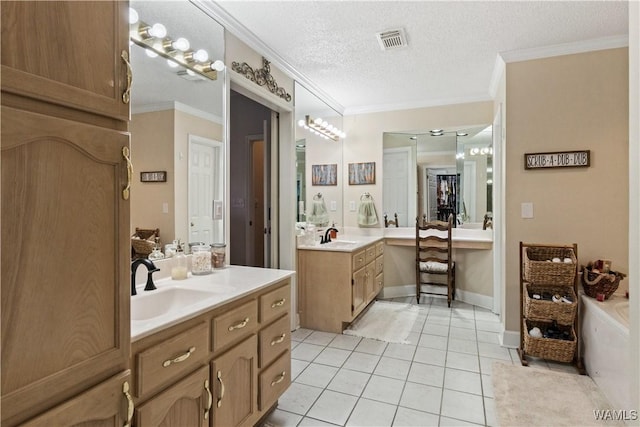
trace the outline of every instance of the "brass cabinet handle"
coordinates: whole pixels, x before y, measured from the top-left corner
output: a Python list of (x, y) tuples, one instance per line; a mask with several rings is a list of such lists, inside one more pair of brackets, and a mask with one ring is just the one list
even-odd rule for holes
[(283, 342), (286, 336), (286, 333), (283, 333), (277, 338), (271, 341), (270, 345), (273, 346), (275, 345)]
[(130, 195), (130, 190), (133, 172), (133, 168), (130, 157), (130, 150), (128, 146), (124, 146), (122, 149), (122, 157), (126, 160), (127, 164), (127, 183), (126, 187), (122, 191), (122, 196), (124, 200), (128, 200)]
[(125, 63), (127, 67), (127, 87), (123, 93), (122, 98), (124, 104), (129, 104), (130, 100), (130, 96), (132, 83), (132, 69), (131, 64), (129, 60), (129, 55), (126, 50), (122, 50), (121, 57)]
[(197, 347), (193, 346), (188, 349), (186, 353), (183, 354), (172, 359), (165, 360), (162, 365), (164, 366), (162, 367), (168, 367), (172, 364), (174, 364), (182, 362), (189, 358), (192, 353), (195, 352), (196, 348)]
[(228, 331), (232, 331), (236, 329), (240, 329), (245, 327), (248, 323), (249, 322), (249, 318), (245, 318), (244, 320), (237, 324), (228, 327)]
[(222, 375), (221, 371), (217, 371), (217, 379), (220, 385), (220, 394), (217, 400), (217, 407), (220, 408), (222, 404), (222, 399), (224, 398), (225, 390), (224, 384), (222, 379)]
[(204, 389), (206, 390), (207, 394), (207, 404), (204, 413), (204, 419), (208, 419), (209, 415), (212, 405), (213, 397), (209, 387), (209, 381), (208, 379), (204, 381)]
[(123, 384), (123, 393), (127, 401), (127, 416), (126, 421), (123, 427), (131, 427), (134, 411), (134, 403), (130, 393), (129, 392), (130, 388), (129, 384), (126, 380)]
[(275, 379), (271, 382), (271, 387), (272, 387), (277, 384), (283, 381), (286, 375), (286, 373), (285, 371), (281, 371), (283, 372)]
[(286, 299), (284, 298), (281, 299), (275, 302), (271, 305), (271, 308), (275, 308), (278, 307), (283, 306), (286, 301)]

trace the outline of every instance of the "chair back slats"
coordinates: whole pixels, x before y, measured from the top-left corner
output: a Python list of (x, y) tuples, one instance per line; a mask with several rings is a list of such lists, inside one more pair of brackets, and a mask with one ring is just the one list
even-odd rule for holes
[[(427, 222), (425, 217), (416, 219), (416, 238), (415, 242), (416, 250), (416, 274), (417, 298), (419, 303), (420, 293), (443, 295), (433, 292), (427, 292), (422, 290), (421, 285), (434, 285), (447, 286), (447, 298), (449, 305), (455, 293), (455, 265), (452, 255), (452, 239), (453, 215), (449, 215), (448, 221), (437, 221)], [(447, 275), (447, 283), (432, 281), (427, 277), (430, 274), (443, 275)]]

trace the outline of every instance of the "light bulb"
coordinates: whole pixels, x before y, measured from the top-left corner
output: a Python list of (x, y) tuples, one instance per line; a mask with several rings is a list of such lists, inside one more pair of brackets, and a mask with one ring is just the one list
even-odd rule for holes
[(303, 127), (305, 125), (305, 121), (301, 119), (298, 121), (298, 125), (301, 127)]
[(129, 22), (130, 24), (134, 24), (138, 22), (139, 18), (139, 16), (136, 10), (132, 8), (129, 8)]
[(322, 123), (322, 119), (320, 118), (316, 118), (314, 121), (315, 124), (320, 125)]
[(193, 59), (200, 62), (204, 62), (207, 61), (208, 57), (208, 52), (203, 49), (199, 49), (193, 53), (192, 56)]
[(220, 60), (215, 60), (211, 66), (211, 68), (219, 72), (223, 71), (225, 67), (224, 63)]
[(158, 38), (163, 38), (166, 36), (167, 32), (166, 27), (160, 23), (156, 23), (149, 29), (148, 33), (152, 36)]
[(171, 68), (175, 68), (178, 67), (178, 64), (172, 60), (167, 59), (167, 63)]
[(158, 55), (157, 53), (149, 49), (145, 49), (145, 52), (148, 57), (152, 58), (156, 58)]
[(185, 51), (189, 49), (190, 45), (189, 41), (186, 38), (180, 37), (172, 43), (172, 46), (176, 49), (184, 52)]
[(189, 76), (194, 76), (197, 74), (192, 71), (193, 70), (188, 69), (186, 71)]

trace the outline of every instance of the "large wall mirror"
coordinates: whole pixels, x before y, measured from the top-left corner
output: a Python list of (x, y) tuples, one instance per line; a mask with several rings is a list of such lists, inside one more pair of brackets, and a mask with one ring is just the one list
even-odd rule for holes
[(224, 57), (224, 28), (190, 2), (133, 1), (129, 5), (135, 12), (131, 22), (131, 35), (130, 52), (133, 77), (131, 95), (131, 154), (134, 170), (131, 197), (131, 229), (159, 229), (161, 245), (177, 239), (186, 242), (203, 242), (207, 244), (224, 241), (225, 148), (224, 139), (224, 65), (221, 61)]
[(388, 218), (395, 221), (396, 216), (399, 227), (411, 227), (415, 225), (415, 218), (424, 216), (428, 220), (445, 220), (453, 213), (457, 227), (482, 228), (486, 216), (491, 217), (492, 207), (492, 130), (490, 125), (464, 127), (452, 130), (436, 130), (423, 132), (385, 133), (383, 139), (383, 209)]
[(343, 179), (343, 164), (342, 160), (343, 138), (339, 137), (334, 139), (313, 129), (309, 122), (325, 122), (328, 129), (342, 129), (342, 115), (330, 107), (300, 83), (295, 82), (295, 95), (294, 99), (296, 124), (295, 136), (296, 140), (296, 157), (297, 195), (296, 220), (298, 224), (311, 223), (320, 227), (336, 224), (340, 226), (343, 222), (342, 189), (344, 184)]

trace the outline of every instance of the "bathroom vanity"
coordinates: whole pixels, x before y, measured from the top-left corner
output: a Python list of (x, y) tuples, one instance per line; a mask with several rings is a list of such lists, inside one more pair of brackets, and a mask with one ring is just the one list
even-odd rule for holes
[[(231, 266), (206, 276), (193, 276), (181, 281), (166, 279), (157, 282), (158, 290), (145, 292), (140, 290), (139, 295), (132, 297), (132, 342), (131, 346), (132, 392), (135, 405), (135, 422), (137, 426), (156, 425), (253, 426), (270, 411), (291, 382), (290, 293), (292, 271)], [(164, 301), (181, 301), (173, 306), (165, 305)]]
[(379, 293), (383, 286), (384, 242), (382, 237), (340, 237), (340, 239), (326, 244), (298, 245), (298, 261), (299, 311), (301, 327), (328, 332), (341, 333)]

